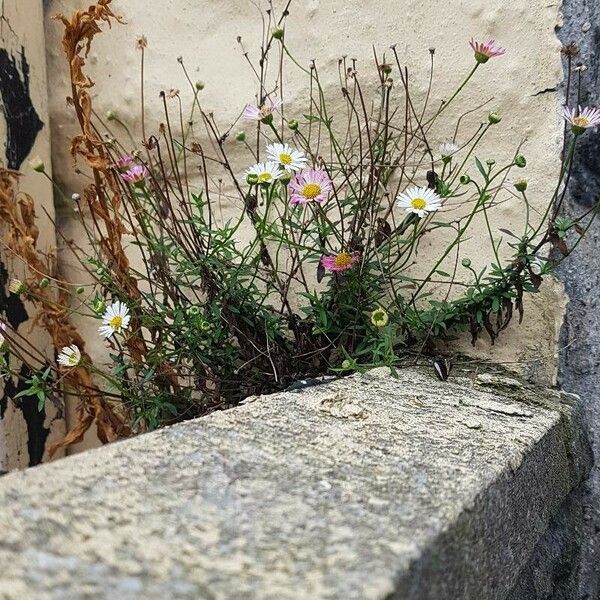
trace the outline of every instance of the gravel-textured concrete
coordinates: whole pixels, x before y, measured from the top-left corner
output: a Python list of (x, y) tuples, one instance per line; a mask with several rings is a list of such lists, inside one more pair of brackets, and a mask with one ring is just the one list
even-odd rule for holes
[[(600, 219), (596, 220), (575, 252), (566, 260), (559, 273), (570, 299), (567, 309), (561, 342), (564, 349), (561, 353), (559, 376), (563, 388), (581, 395), (585, 411), (585, 418), (596, 457), (596, 464), (587, 485), (588, 491), (584, 498), (586, 527), (584, 535), (585, 545), (582, 562), (581, 593), (576, 597), (585, 600), (597, 600), (600, 596), (600, 442), (600, 227)], [(578, 104), (596, 106), (600, 105), (600, 2), (596, 0), (563, 0), (563, 24), (557, 33), (564, 44), (574, 42), (581, 52), (573, 61), (573, 67), (582, 62), (587, 69), (581, 73), (575, 72), (569, 100), (571, 106)], [(590, 132), (580, 140), (577, 162), (570, 180), (568, 199), (563, 213), (569, 216), (582, 214), (600, 200), (600, 132)], [(580, 76), (582, 85), (579, 93), (577, 82)]]
[(428, 371), (402, 370), (396, 380), (381, 368), (364, 375), (248, 401), (245, 406), (0, 478), (0, 597), (8, 599), (135, 598), (278, 599), (298, 598), (356, 600), (392, 598), (484, 600), (505, 598), (561, 505), (585, 475), (588, 458), (575, 407), (565, 395), (533, 392), (510, 380), (455, 378), (453, 382), (438, 382)]

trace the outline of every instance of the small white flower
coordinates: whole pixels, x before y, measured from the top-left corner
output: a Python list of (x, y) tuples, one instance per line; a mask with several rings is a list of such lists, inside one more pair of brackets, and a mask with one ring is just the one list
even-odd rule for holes
[(42, 173), (45, 171), (45, 165), (41, 158), (37, 155), (36, 157), (29, 161), (29, 163), (33, 170), (37, 172)]
[(129, 309), (125, 304), (118, 300), (107, 307), (102, 318), (103, 325), (99, 329), (99, 333), (106, 338), (110, 337), (115, 333), (120, 333), (127, 328), (130, 321)]
[(277, 179), (279, 179), (283, 173), (277, 162), (269, 161), (264, 163), (258, 163), (248, 169), (245, 173), (246, 177), (253, 175), (257, 177), (258, 183), (270, 183)]
[(297, 172), (306, 167), (307, 159), (303, 152), (292, 149), (288, 144), (275, 143), (267, 146), (266, 149), (269, 160), (279, 163), (285, 170)]
[(459, 146), (452, 142), (446, 142), (439, 145), (439, 151), (442, 159), (446, 159), (452, 157), (455, 153), (459, 151)]
[(60, 365), (67, 367), (74, 367), (78, 366), (81, 360), (81, 353), (78, 347), (74, 344), (69, 346), (63, 347), (61, 352), (58, 356), (57, 361)]
[(398, 195), (397, 200), (398, 206), (405, 209), (407, 213), (412, 213), (416, 214), (421, 218), (425, 217), (430, 212), (434, 212), (441, 208), (442, 200), (433, 190), (426, 187), (421, 187), (413, 186), (404, 192)]
[(10, 282), (9, 287), (9, 291), (14, 294), (18, 295), (23, 293), (26, 289), (26, 287), (23, 281), (19, 280), (20, 279), (13, 278)]

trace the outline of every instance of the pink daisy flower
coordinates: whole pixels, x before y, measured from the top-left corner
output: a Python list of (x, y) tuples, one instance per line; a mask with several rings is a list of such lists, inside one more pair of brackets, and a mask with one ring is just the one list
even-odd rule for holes
[(243, 119), (252, 121), (255, 120), (263, 121), (272, 119), (272, 113), (283, 105), (283, 101), (277, 97), (272, 99), (267, 99), (261, 107), (249, 104), (246, 105), (242, 114)]
[(478, 42), (471, 39), (470, 43), (469, 43), (474, 52), (477, 63), (484, 64), (491, 58), (504, 55), (506, 50), (496, 45), (494, 38), (486, 42)]
[(577, 110), (575, 108), (571, 109), (565, 107), (562, 112), (563, 117), (571, 126), (573, 133), (579, 135), (585, 132), (586, 129), (600, 126), (600, 108), (588, 107), (582, 108), (580, 105)]
[(320, 261), (321, 265), (328, 271), (337, 272), (344, 271), (350, 269), (359, 258), (356, 254), (352, 255), (343, 251), (333, 256), (323, 256)]
[(131, 184), (136, 185), (142, 183), (149, 174), (148, 169), (143, 165), (135, 165), (127, 170), (121, 174), (122, 179)]
[(120, 156), (116, 161), (116, 165), (119, 170), (127, 170), (134, 164), (134, 157), (128, 154)]
[(316, 169), (306, 169), (297, 174), (290, 182), (288, 186), (291, 204), (306, 204), (310, 202), (315, 202), (322, 203), (326, 201), (333, 188), (332, 182), (329, 176), (324, 170)]

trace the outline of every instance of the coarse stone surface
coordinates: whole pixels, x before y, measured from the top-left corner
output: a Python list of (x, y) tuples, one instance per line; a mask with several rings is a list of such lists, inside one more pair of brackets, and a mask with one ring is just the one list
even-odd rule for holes
[(494, 599), (506, 598), (518, 581), (520, 573), (568, 497), (589, 470), (587, 446), (581, 433), (575, 400), (567, 395), (507, 385), (505, 381), (459, 377), (441, 383), (427, 370), (405, 369), (393, 378), (386, 368), (308, 388), (251, 399), (238, 408), (0, 478), (0, 599), (134, 598), (247, 599)]
[[(600, 272), (598, 260), (600, 249), (600, 221), (596, 218), (574, 252), (560, 267), (559, 276), (565, 286), (569, 299), (561, 339), (559, 379), (562, 387), (581, 396), (585, 421), (596, 459), (583, 500), (585, 517), (584, 540), (582, 563), (581, 589), (576, 598), (583, 600), (597, 600), (600, 596), (600, 444), (600, 295)], [(580, 52), (572, 61), (572, 78), (569, 93), (567, 98), (568, 60), (564, 58), (565, 78), (562, 88), (565, 102), (570, 105), (598, 106), (600, 101), (600, 4), (597, 0), (565, 0), (562, 4), (563, 22), (557, 33), (564, 44), (575, 43)], [(578, 141), (578, 157), (569, 180), (568, 192), (561, 211), (563, 216), (572, 217), (588, 211), (600, 198), (600, 133), (595, 130)], [(572, 248), (577, 241), (577, 234), (567, 241)], [(585, 70), (575, 70), (580, 63), (585, 66)]]

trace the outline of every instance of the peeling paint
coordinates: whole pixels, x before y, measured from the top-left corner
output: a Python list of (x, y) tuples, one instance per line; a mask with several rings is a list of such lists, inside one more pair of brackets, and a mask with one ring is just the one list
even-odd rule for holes
[(18, 170), (31, 151), (38, 134), (44, 126), (35, 109), (30, 96), (29, 65), (25, 55), (25, 50), (22, 46), (18, 57), (13, 56), (6, 48), (0, 48), (0, 96), (2, 103), (2, 110), (6, 121), (7, 133), (5, 147), (6, 162), (9, 168)]

